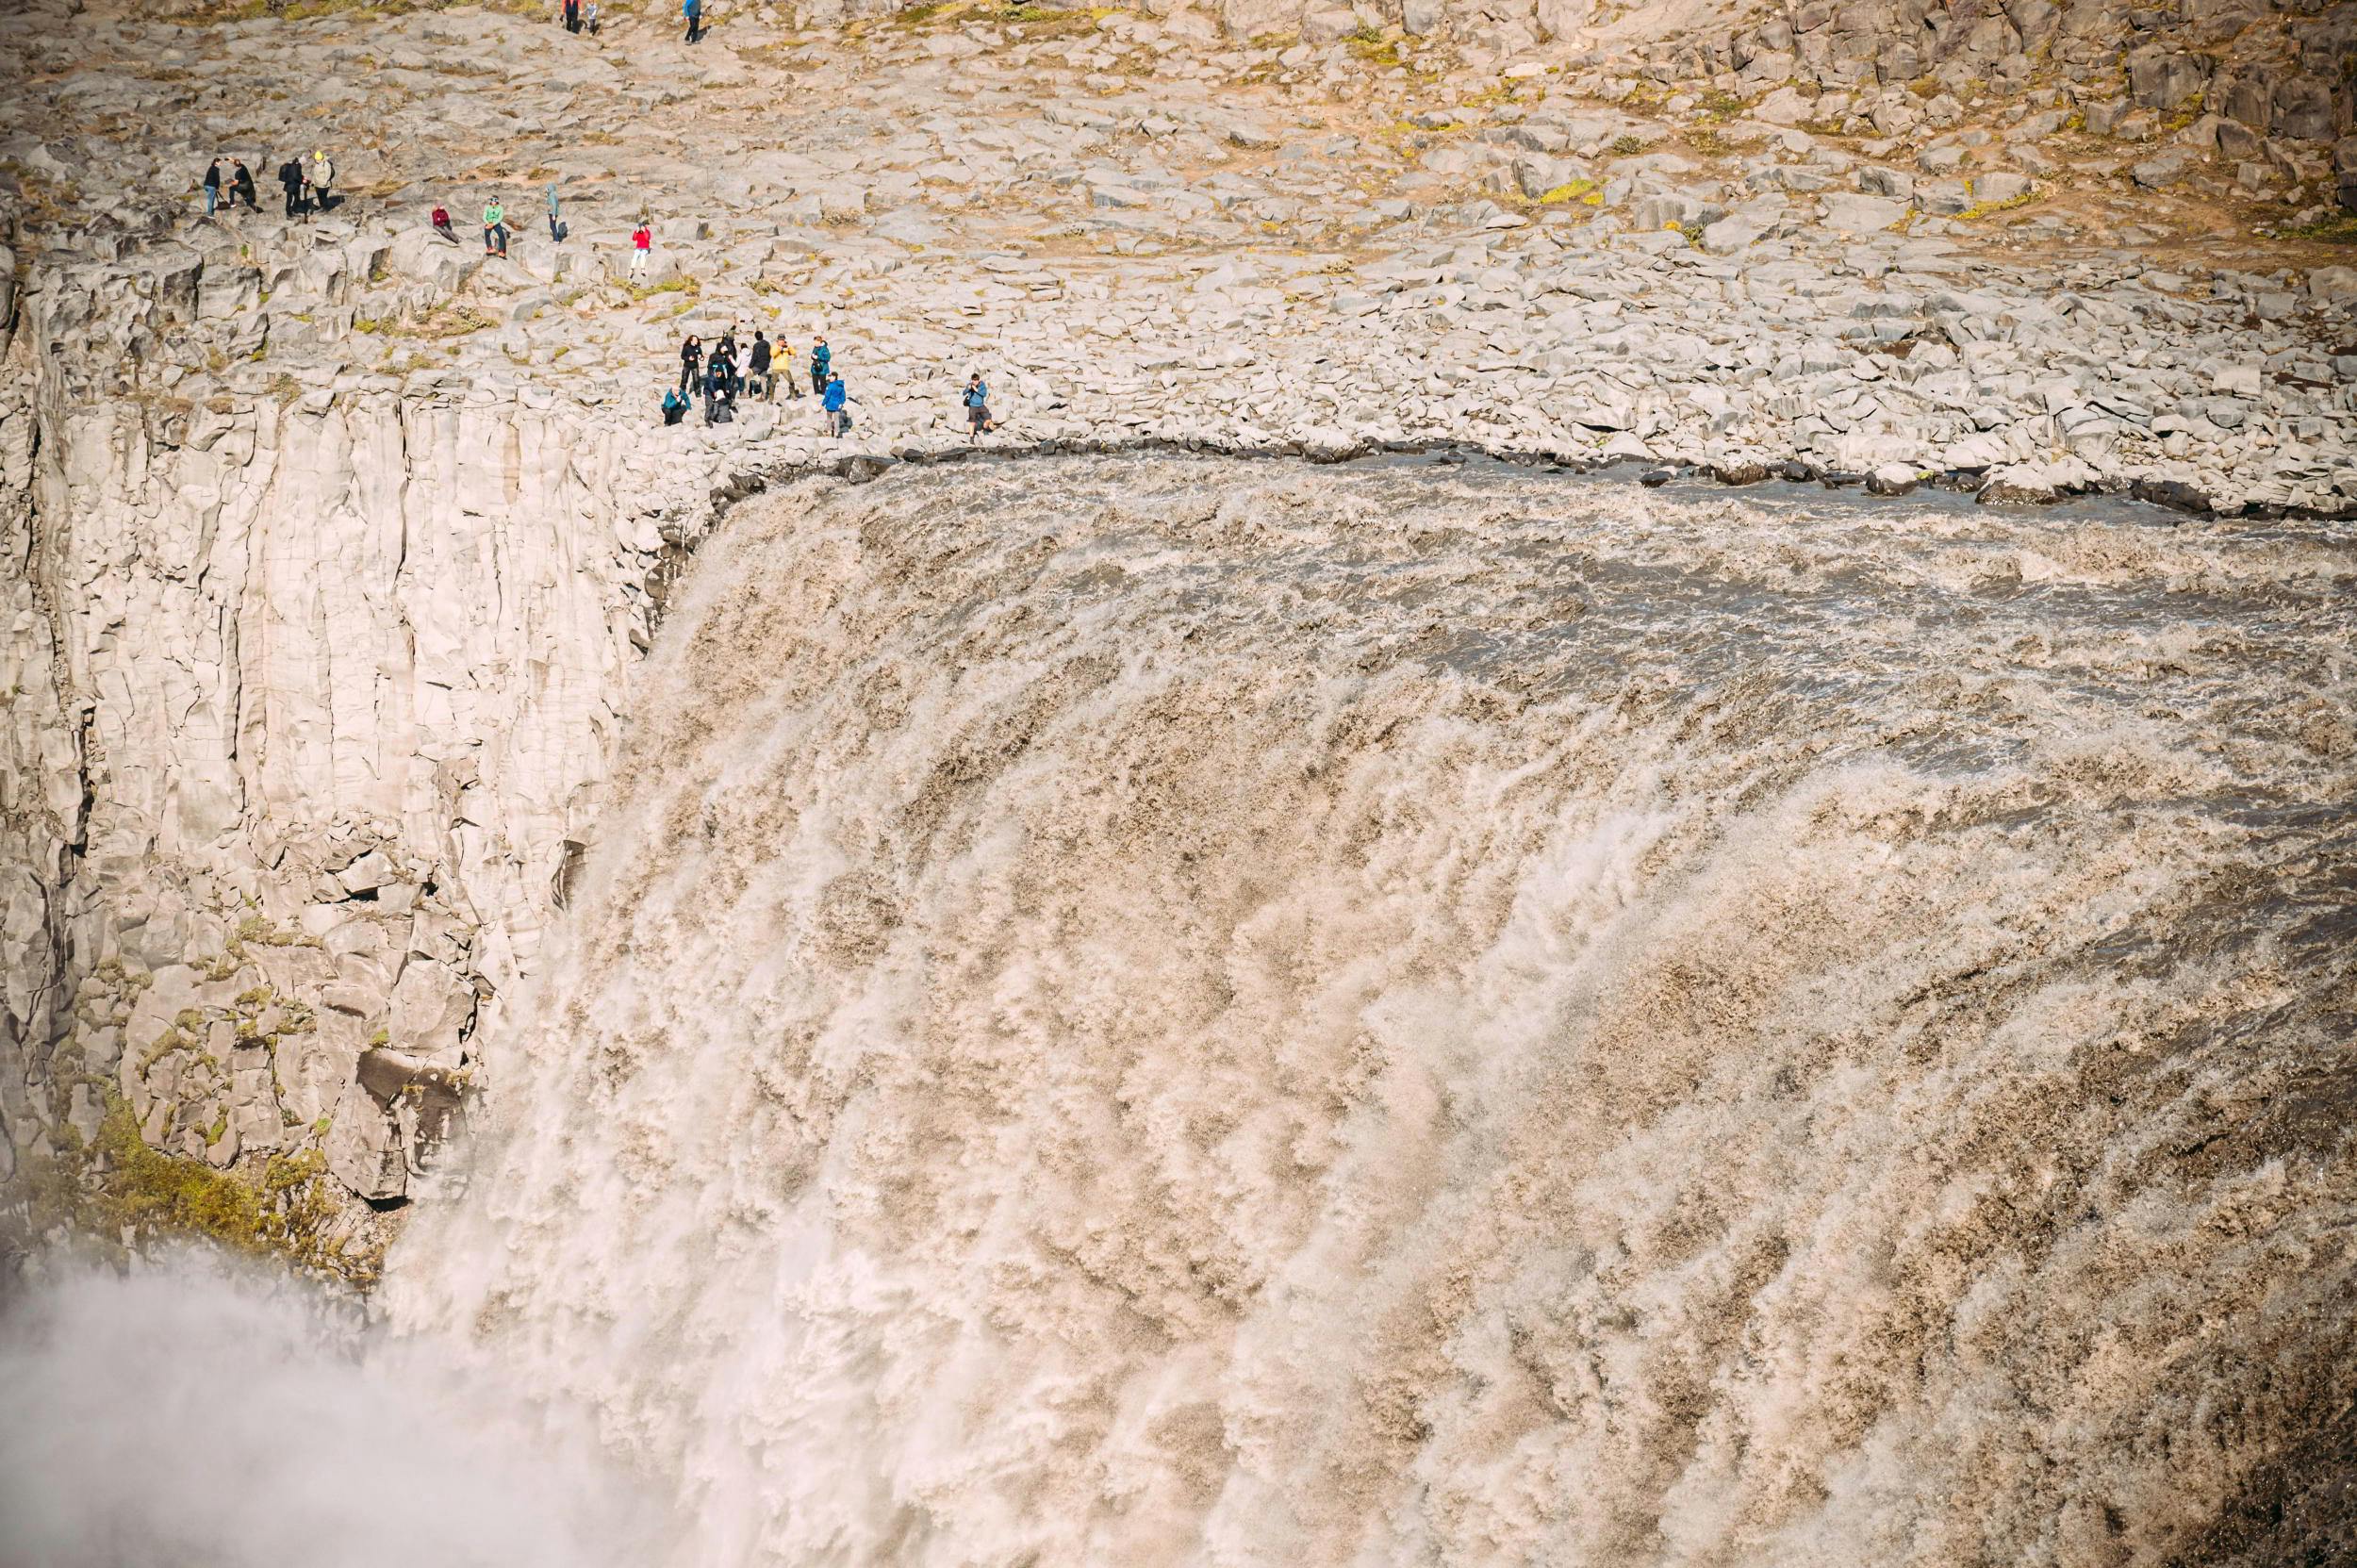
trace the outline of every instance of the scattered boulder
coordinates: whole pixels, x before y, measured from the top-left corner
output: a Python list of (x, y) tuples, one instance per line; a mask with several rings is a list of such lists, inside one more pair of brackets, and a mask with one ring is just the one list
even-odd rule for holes
[(2043, 505), (2058, 500), (2057, 490), (2046, 470), (2036, 463), (2003, 465), (1990, 471), (1975, 493), (1975, 500), (1982, 504)]
[(1737, 212), (1711, 223), (1701, 232), (1700, 244), (1705, 251), (1714, 256), (1730, 256), (1749, 248), (1763, 237), (1765, 229), (1755, 218)]
[(2343, 305), (2357, 304), (2357, 268), (2332, 266), (2318, 269), (2310, 274), (2306, 283), (2306, 292), (2311, 300), (2321, 305)]
[(1903, 496), (1914, 490), (1920, 482), (1921, 475), (1912, 465), (1893, 462), (1878, 466), (1867, 476), (1866, 488), (1871, 493), (1883, 496)]
[(1978, 175), (1972, 180), (1970, 190), (1976, 203), (1983, 206), (2003, 206), (2019, 202), (2031, 195), (2035, 188), (2032, 181), (2024, 174), (2005, 172), (1996, 172)]
[(2130, 172), (2132, 179), (2139, 186), (2152, 190), (2166, 189), (2184, 180), (2199, 161), (2199, 153), (2194, 149), (2181, 146), (2167, 149), (2133, 166)]
[(2180, 480), (2140, 479), (2134, 483), (2131, 493), (2134, 499), (2172, 510), (2199, 516), (2208, 516), (2214, 511), (2210, 498), (2196, 487)]

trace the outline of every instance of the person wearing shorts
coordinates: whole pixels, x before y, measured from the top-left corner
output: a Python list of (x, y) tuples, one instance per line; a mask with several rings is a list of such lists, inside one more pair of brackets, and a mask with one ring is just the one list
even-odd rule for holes
[(987, 401), (988, 389), (980, 373), (976, 372), (970, 376), (963, 397), (969, 423), (969, 440), (978, 438), (980, 435), (996, 428), (996, 422), (991, 415)]

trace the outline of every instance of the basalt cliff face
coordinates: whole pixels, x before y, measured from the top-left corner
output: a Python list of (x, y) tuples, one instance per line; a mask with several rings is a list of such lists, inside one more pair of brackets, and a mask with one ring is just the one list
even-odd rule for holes
[[(1444, 442), (1577, 465), (1621, 460), (1752, 482), (1786, 464), (1901, 490), (1936, 474), (2003, 500), (2126, 489), (2223, 512), (2341, 511), (2357, 501), (2351, 274), (2320, 232), (2351, 171), (2350, 8), (1856, 6), (1274, 6), (1237, 0), (1108, 14), (936, 6), (867, 28), (829, 7), (728, 9), (692, 51), (659, 15), (613, 8), (599, 41), (499, 12), (151, 17), (108, 8), (18, 7), (0, 18), (13, 72), (0, 143), (9, 213), (0, 451), (7, 712), (0, 727), (0, 1157), (11, 1251), (60, 1221), (140, 1222), (172, 1202), (84, 1210), (60, 1196), (143, 1147), (258, 1182), (254, 1224), (327, 1268), (366, 1279), (393, 1205), (479, 1077), (477, 1045), (535, 968), (615, 749), (666, 580), (730, 497), (789, 470), (949, 452), (962, 372), (988, 370), (1013, 446), (1155, 442), (1323, 456)], [(806, 404), (747, 404), (731, 425), (656, 427), (651, 406), (681, 333), (743, 325), (797, 344), (830, 328), (862, 402), (852, 441), (824, 437)], [(274, 160), (314, 143), (336, 150), (338, 199), (309, 222), (277, 217)], [(191, 176), (232, 152), (252, 164), (266, 208), (201, 218)], [(478, 255), (470, 218), (493, 195), (519, 210), (511, 256)], [(651, 269), (632, 277), (624, 235), (643, 211), (661, 236)], [(564, 239), (539, 234), (539, 188), (564, 201)], [(423, 229), (433, 203), (459, 213), (461, 246)]]
[(7, 1074), (0, 1076), (8, 1164), (99, 1139), (111, 1087), (153, 1147), (220, 1167), (258, 1155), (317, 1150), (344, 1188), (369, 1200), (393, 1199), (470, 1061), (467, 1040), (530, 963), (568, 850), (585, 832), (582, 792), (597, 776), (648, 620), (647, 582), (664, 541), (633, 495), (609, 431), (544, 399), (272, 390), (266, 371), (194, 401), (138, 387), (75, 385), (75, 367), (107, 349), (143, 360), (174, 348), (209, 300), (198, 264), (149, 259), (41, 277), (24, 296), (9, 349), (14, 392), (6, 415), (11, 682), (8, 719)]

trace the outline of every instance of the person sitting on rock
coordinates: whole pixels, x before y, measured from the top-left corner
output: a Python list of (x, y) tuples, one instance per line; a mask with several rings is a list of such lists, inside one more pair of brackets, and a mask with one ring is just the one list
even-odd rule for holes
[(231, 183), (233, 209), (238, 201), (242, 201), (249, 210), (259, 212), (256, 187), (252, 173), (241, 159), (233, 159), (233, 173)]
[(690, 333), (683, 341), (680, 351), (682, 369), (679, 386), (683, 393), (696, 390), (701, 378), (703, 352), (700, 338)]
[(996, 429), (996, 421), (992, 418), (988, 405), (988, 389), (979, 371), (972, 374), (964, 390), (963, 399), (969, 421), (969, 441), (978, 438), (980, 434)]
[(438, 204), (431, 211), (431, 225), (439, 237), (454, 244), (455, 237), (453, 222), (446, 209)]
[(663, 423), (668, 426), (676, 425), (681, 422), (691, 405), (690, 401), (678, 388), (666, 388), (662, 403)]
[(851, 398), (840, 374), (831, 374), (826, 383), (822, 398), (822, 409), (829, 416), (833, 434), (838, 437), (847, 437), (853, 423), (846, 404), (857, 401)]
[(494, 197), (486, 205), (482, 220), (486, 256), (496, 256), (504, 259), (508, 254), (508, 234), (504, 224), (503, 206)]

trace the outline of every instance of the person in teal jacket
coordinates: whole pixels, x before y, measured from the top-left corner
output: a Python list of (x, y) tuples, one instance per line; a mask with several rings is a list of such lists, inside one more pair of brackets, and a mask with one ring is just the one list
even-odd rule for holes
[(811, 383), (813, 389), (824, 392), (831, 371), (831, 352), (822, 334), (814, 337), (814, 345), (810, 355)]

